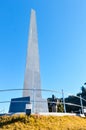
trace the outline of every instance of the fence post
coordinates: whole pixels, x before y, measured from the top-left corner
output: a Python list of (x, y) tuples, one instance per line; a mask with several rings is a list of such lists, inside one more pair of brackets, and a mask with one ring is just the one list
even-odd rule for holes
[(33, 114), (35, 112), (34, 107), (35, 109), (35, 100), (34, 102), (35, 98), (35, 92), (34, 94), (35, 91), (33, 87)]
[(64, 93), (62, 89), (62, 95), (64, 108), (64, 112), (66, 113), (66, 109), (65, 102)]
[(82, 114), (84, 114), (83, 109), (83, 107), (82, 98), (80, 94), (80, 98), (81, 110)]

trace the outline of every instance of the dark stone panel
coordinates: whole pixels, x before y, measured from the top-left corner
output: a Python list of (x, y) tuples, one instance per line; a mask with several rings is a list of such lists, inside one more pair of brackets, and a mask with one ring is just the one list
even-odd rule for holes
[(25, 112), (25, 110), (26, 104), (30, 103), (30, 97), (28, 96), (29, 97), (25, 97), (15, 98), (11, 99), (10, 108), (9, 109), (9, 113), (14, 113), (21, 112)]

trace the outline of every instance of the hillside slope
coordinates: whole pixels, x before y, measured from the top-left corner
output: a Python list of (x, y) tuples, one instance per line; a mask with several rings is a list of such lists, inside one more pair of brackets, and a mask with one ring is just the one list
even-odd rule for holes
[(0, 117), (0, 130), (86, 130), (86, 118), (83, 118), (75, 116), (66, 116), (60, 117), (50, 116), (46, 116), (32, 115), (28, 117), (29, 116), (23, 115), (16, 115), (12, 116), (6, 116)]

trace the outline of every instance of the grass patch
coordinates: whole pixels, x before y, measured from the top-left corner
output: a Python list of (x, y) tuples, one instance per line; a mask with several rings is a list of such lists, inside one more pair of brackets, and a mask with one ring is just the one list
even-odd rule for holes
[(29, 116), (23, 115), (14, 115), (12, 116), (4, 116), (0, 117), (0, 130), (86, 130), (86, 118), (83, 118), (75, 116), (65, 116), (59, 117), (61, 116), (57, 117), (59, 116), (45, 116), (33, 115)]

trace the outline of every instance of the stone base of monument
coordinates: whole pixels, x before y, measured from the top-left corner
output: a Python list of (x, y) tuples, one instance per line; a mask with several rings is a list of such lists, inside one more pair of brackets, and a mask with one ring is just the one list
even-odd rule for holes
[(32, 103), (32, 113), (33, 113), (37, 114), (41, 112), (46, 112), (44, 113), (48, 112), (48, 104), (46, 99), (40, 98), (41, 99), (36, 99), (36, 101), (34, 100), (35, 101), (30, 103)]
[(11, 99), (11, 101), (9, 109), (9, 113), (21, 113), (26, 112), (26, 104), (30, 104), (30, 97), (28, 96), (26, 97), (15, 98)]
[(13, 98), (11, 100), (9, 109), (9, 113), (14, 113), (12, 114), (17, 113), (24, 113), (29, 114), (33, 113), (48, 112), (48, 107), (47, 100), (40, 98), (33, 101), (30, 101), (30, 97), (28, 95), (27, 97)]

